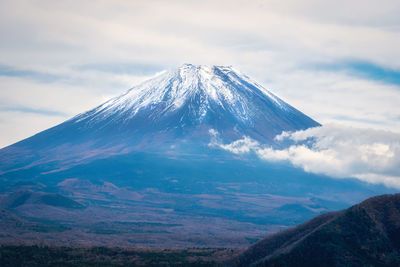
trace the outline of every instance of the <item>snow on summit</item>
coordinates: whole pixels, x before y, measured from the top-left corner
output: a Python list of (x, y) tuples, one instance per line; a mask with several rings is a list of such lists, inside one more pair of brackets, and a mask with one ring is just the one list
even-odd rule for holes
[(161, 113), (171, 112), (180, 108), (188, 101), (198, 98), (199, 104), (198, 108), (199, 112), (198, 120), (202, 118), (206, 115), (212, 104), (216, 104), (225, 109), (232, 109), (238, 119), (244, 120), (248, 120), (251, 114), (255, 111), (247, 99), (249, 94), (258, 94), (263, 93), (278, 107), (282, 109), (287, 108), (287, 104), (267, 90), (236, 70), (229, 66), (215, 66), (184, 64), (180, 68), (163, 72), (159, 75), (132, 88), (128, 92), (105, 103), (97, 108), (97, 115), (107, 116), (107, 113), (120, 112), (129, 112), (128, 118), (135, 115), (139, 110), (147, 107), (154, 108), (155, 105), (163, 105), (164, 107)]
[(166, 71), (132, 88), (125, 93), (108, 101), (92, 110), (74, 117), (70, 122), (81, 125), (79, 129), (103, 129), (107, 129), (107, 135), (111, 132), (126, 132), (138, 134), (168, 133), (172, 136), (208, 136), (209, 129), (215, 129), (228, 139), (245, 135), (261, 141), (271, 141), (275, 135), (285, 131), (297, 130), (319, 125), (319, 124), (280, 99), (263, 87), (235, 69), (229, 66), (212, 66), (185, 64), (178, 68)]

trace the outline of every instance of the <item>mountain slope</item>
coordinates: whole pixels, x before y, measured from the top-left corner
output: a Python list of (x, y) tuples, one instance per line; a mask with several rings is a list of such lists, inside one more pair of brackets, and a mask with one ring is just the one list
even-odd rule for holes
[(386, 195), (371, 198), (346, 210), (324, 214), (317, 217), (296, 227), (278, 233), (264, 239), (252, 246), (235, 260), (235, 266), (247, 266), (251, 265), (258, 266), (397, 266), (400, 262), (400, 194)]
[(210, 139), (209, 130), (218, 131), (222, 141), (230, 142), (243, 137), (245, 135), (261, 142), (273, 144), (273, 138), (283, 131), (298, 130), (320, 125), (319, 124), (283, 101), (244, 75), (229, 67), (213, 66), (197, 66), (186, 64), (177, 69), (167, 71), (134, 87), (121, 96), (114, 98), (95, 108), (79, 115), (61, 124), (0, 150), (0, 175), (14, 169), (53, 164), (58, 166), (95, 158), (124, 154), (133, 151), (149, 151), (165, 153), (165, 151), (192, 153), (209, 153), (208, 146)]

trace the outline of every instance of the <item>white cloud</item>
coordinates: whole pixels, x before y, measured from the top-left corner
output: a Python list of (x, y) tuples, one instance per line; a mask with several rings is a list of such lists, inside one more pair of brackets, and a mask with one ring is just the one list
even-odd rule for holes
[(225, 145), (221, 144), (220, 147), (226, 150), (230, 151), (234, 153), (247, 153), (256, 148), (259, 147), (259, 143), (255, 141), (248, 137), (244, 137), (243, 139), (235, 141), (233, 143)]
[(295, 132), (285, 132), (275, 138), (278, 142), (287, 141), (293, 143), (286, 148), (281, 150), (261, 145), (247, 137), (229, 144), (219, 144), (219, 147), (236, 154), (253, 152), (262, 159), (269, 161), (286, 161), (309, 172), (326, 175), (331, 177), (342, 178), (354, 177), (370, 183), (380, 183), (390, 187), (400, 188), (400, 133), (378, 130), (348, 127), (334, 124), (330, 124), (325, 126), (317, 127)]

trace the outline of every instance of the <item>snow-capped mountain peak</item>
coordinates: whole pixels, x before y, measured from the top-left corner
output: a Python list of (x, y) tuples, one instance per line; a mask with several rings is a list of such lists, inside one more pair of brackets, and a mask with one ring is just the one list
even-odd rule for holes
[(239, 120), (243, 122), (251, 123), (251, 119), (254, 113), (261, 112), (251, 101), (255, 97), (261, 98), (278, 108), (284, 110), (288, 110), (289, 106), (284, 102), (267, 90), (258, 84), (252, 81), (245, 75), (234, 69), (230, 66), (212, 66), (185, 64), (176, 69), (166, 71), (157, 76), (131, 88), (128, 92), (105, 103), (96, 108), (93, 112), (89, 112), (78, 117), (77, 122), (90, 118), (91, 121), (106, 118), (115, 115), (116, 112), (122, 116), (124, 121), (128, 120), (135, 116), (139, 111), (148, 109), (153, 110), (157, 110), (157, 117), (165, 116), (182, 108), (189, 104), (191, 111), (191, 118), (199, 121), (203, 121), (209, 112), (213, 110), (217, 107), (230, 112)]
[(67, 122), (83, 136), (98, 136), (107, 135), (142, 142), (144, 135), (147, 141), (153, 145), (154, 140), (172, 143), (180, 139), (185, 140), (189, 139), (205, 141), (209, 139), (209, 130), (213, 129), (219, 132), (222, 139), (229, 141), (248, 136), (258, 141), (272, 143), (275, 136), (283, 131), (289, 131), (303, 129), (319, 125), (313, 120), (283, 101), (266, 89), (230, 66), (212, 66), (185, 64), (178, 68), (165, 71), (154, 77), (135, 86), (120, 96), (116, 97), (89, 111), (78, 115)]

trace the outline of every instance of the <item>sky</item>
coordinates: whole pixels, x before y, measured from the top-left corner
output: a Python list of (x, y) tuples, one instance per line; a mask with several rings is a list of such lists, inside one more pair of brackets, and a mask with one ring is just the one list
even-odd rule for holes
[(0, 147), (6, 146), (57, 124), (93, 107), (166, 69), (175, 68), (185, 63), (212, 65), (230, 65), (244, 73), (287, 102), (324, 125), (335, 124), (400, 133), (400, 1), (347, 1), (314, 1), (310, 0), (288, 1), (243, 1), (239, 0), (221, 1), (154, 1), (150, 0), (119, 1), (92, 1), (0, 0)]

